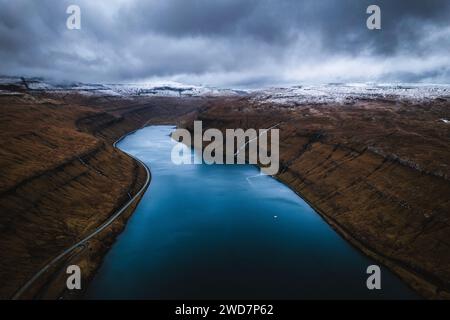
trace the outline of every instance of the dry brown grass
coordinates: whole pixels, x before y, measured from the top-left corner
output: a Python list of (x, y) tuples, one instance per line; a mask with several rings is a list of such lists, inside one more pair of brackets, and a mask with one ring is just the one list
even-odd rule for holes
[[(111, 146), (112, 142), (124, 134), (141, 126), (150, 120), (154, 123), (176, 123), (179, 117), (192, 113), (197, 107), (197, 103), (167, 99), (124, 99), (109, 97), (88, 97), (75, 94), (42, 93), (26, 93), (22, 96), (0, 96), (0, 178), (0, 298), (8, 298), (48, 261), (63, 250), (94, 230), (128, 200), (128, 192), (134, 194), (145, 181), (145, 171), (133, 160)], [(99, 263), (106, 246), (91, 246), (97, 249), (90, 253), (91, 259), (84, 262), (92, 272)], [(124, 220), (118, 226), (109, 228), (101, 236), (107, 243), (123, 228)], [(35, 296), (42, 296), (38, 289)]]
[(353, 243), (369, 254), (391, 267), (422, 295), (432, 298), (450, 298), (450, 126), (438, 119), (450, 117), (450, 102), (436, 101), (420, 105), (390, 101), (360, 101), (352, 105), (325, 105), (313, 106), (305, 105), (292, 108), (260, 104), (244, 100), (225, 99), (211, 103), (210, 107), (198, 115), (204, 122), (204, 127), (233, 128), (268, 128), (280, 121), (281, 144), (280, 148), (282, 168), (278, 178), (289, 185), (308, 201), (333, 225)]

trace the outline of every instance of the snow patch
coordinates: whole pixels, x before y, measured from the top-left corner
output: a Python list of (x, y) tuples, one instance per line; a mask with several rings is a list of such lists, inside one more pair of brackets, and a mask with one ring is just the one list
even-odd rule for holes
[(359, 83), (351, 83), (347, 84), (335, 84), (298, 86), (286, 88), (272, 88), (256, 91), (253, 99), (257, 101), (264, 102), (287, 105), (304, 104), (315, 104), (338, 103), (340, 104), (351, 103), (358, 99), (377, 100), (377, 99), (400, 100), (411, 101), (416, 102), (441, 98), (446, 99), (450, 97), (450, 85), (414, 84), (381, 84)]
[(246, 90), (225, 89), (205, 86), (189, 85), (172, 81), (160, 81), (141, 83), (119, 84), (95, 84), (70, 82), (62, 83), (57, 83), (36, 78), (23, 79), (19, 77), (0, 77), (0, 85), (12, 84), (38, 91), (75, 92), (83, 95), (112, 96), (132, 97), (137, 96), (184, 97), (233, 96), (249, 96), (252, 100), (262, 103), (269, 103), (292, 106), (299, 104), (325, 104), (329, 103), (352, 104), (358, 99), (373, 100), (382, 99), (418, 102), (436, 99), (450, 100), (450, 85), (438, 84), (377, 83), (334, 83), (319, 85), (303, 85), (287, 87)]

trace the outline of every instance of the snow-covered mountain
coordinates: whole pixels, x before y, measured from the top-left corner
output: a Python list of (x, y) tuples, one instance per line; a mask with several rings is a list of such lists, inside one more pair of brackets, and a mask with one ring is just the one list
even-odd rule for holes
[(138, 83), (130, 84), (95, 84), (60, 82), (54, 82), (37, 78), (0, 77), (0, 87), (11, 85), (19, 88), (36, 91), (58, 91), (75, 92), (86, 95), (132, 96), (170, 96), (174, 97), (201, 96), (211, 96), (238, 95), (244, 93), (243, 91), (202, 86), (187, 85), (180, 83), (171, 81), (165, 82)]
[(112, 84), (104, 85), (117, 94), (128, 96), (176, 96), (211, 96), (234, 95), (240, 94), (242, 92), (230, 89), (222, 89), (211, 87), (187, 85), (176, 82), (158, 82), (154, 83), (122, 84)]
[(188, 85), (172, 81), (128, 84), (95, 84), (60, 82), (56, 83), (38, 78), (0, 77), (0, 94), (14, 94), (14, 90), (19, 90), (69, 92), (75, 92), (85, 95), (116, 96), (130, 97), (137, 96), (199, 97), (216, 96), (235, 96), (244, 95), (250, 97), (254, 102), (287, 105), (336, 103), (341, 104), (351, 103), (357, 99), (373, 100), (380, 99), (417, 101), (430, 100), (440, 98), (450, 100), (450, 85), (444, 84), (383, 84), (363, 83), (311, 85), (303, 85), (299, 86), (245, 90), (224, 89), (204, 86)]
[(335, 84), (317, 85), (299, 86), (284, 88), (271, 88), (262, 90), (258, 90), (253, 93), (253, 100), (265, 103), (272, 103), (288, 105), (302, 104), (349, 103), (358, 99), (374, 100), (381, 99), (397, 100), (420, 101), (441, 98), (450, 100), (450, 85), (436, 84), (383, 84), (355, 83), (353, 84)]

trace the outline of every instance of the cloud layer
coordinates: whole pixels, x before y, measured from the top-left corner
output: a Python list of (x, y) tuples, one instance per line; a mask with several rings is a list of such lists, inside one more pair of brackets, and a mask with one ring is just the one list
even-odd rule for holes
[[(88, 1), (43, 0), (37, 1), (15, 0), (0, 0), (0, 74), (38, 76), (87, 82), (127, 82), (168, 79), (187, 83), (221, 86), (242, 86), (251, 87), (318, 82), (400, 81), (450, 83), (450, 2), (446, 0), (321, 0), (154, 0), (146, 1), (128, 0)], [(382, 30), (371, 31), (366, 28), (366, 8), (371, 4), (379, 4), (382, 12)], [(82, 30), (68, 30), (65, 25), (67, 17), (66, 9), (71, 3), (81, 6)]]

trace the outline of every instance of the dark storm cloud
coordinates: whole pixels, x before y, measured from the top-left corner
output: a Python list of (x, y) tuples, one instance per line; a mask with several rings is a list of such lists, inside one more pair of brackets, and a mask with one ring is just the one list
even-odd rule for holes
[[(0, 0), (0, 74), (41, 76), (72, 80), (113, 82), (152, 79), (166, 79), (226, 86), (233, 85), (256, 86), (270, 84), (294, 83), (304, 81), (420, 81), (449, 82), (450, 66), (450, 0), (321, 0), (168, 0), (134, 1), (116, 0), (102, 1)], [(79, 4), (82, 11), (82, 30), (71, 31), (65, 28), (66, 9), (69, 4)], [(366, 28), (366, 8), (371, 4), (380, 5), (382, 12), (382, 31), (371, 31)]]

